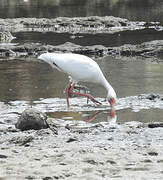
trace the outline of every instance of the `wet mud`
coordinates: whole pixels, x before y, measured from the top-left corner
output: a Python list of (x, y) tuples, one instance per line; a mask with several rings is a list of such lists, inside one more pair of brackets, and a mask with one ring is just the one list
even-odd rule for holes
[[(118, 112), (123, 110), (122, 114), (129, 109), (133, 112), (140, 112), (144, 110), (152, 108), (157, 109), (163, 109), (163, 102), (162, 95), (150, 94), (143, 94), (138, 96), (122, 98), (119, 99), (115, 107), (116, 115), (113, 117), (109, 115), (110, 109), (107, 103), (103, 101), (103, 106), (96, 106), (93, 104), (86, 105), (86, 98), (80, 98), (80, 100), (76, 98), (71, 98), (71, 108), (67, 109), (66, 104), (64, 99), (42, 99), (31, 104), (27, 101), (12, 101), (7, 104), (0, 102), (0, 108), (1, 112), (0, 119), (1, 126), (0, 131), (1, 138), (0, 143), (1, 147), (0, 152), (0, 166), (2, 170), (0, 173), (2, 179), (89, 179), (129, 179), (134, 176), (140, 179), (144, 178), (146, 173), (153, 179), (156, 177), (160, 180), (163, 176), (162, 168), (163, 158), (162, 139), (163, 133), (162, 122), (150, 122), (144, 123), (141, 118), (136, 121), (131, 119), (127, 122), (118, 122)], [(22, 131), (14, 127), (24, 109), (32, 108), (47, 113), (48, 117), (47, 122), (49, 126), (47, 129)], [(107, 120), (98, 122), (94, 122), (96, 117), (100, 114), (98, 112), (107, 114)], [(67, 115), (67, 119), (52, 116), (55, 111), (64, 111)], [(84, 118), (79, 120), (77, 116), (71, 119), (73, 113), (84, 114)], [(55, 127), (55, 132), (53, 131)]]

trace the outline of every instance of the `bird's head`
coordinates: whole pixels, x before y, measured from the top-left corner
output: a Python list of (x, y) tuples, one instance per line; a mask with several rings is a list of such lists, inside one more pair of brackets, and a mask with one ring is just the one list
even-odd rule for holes
[(38, 58), (40, 60), (44, 61), (48, 63), (51, 61), (50, 53), (45, 53), (41, 54)]
[(61, 69), (55, 62), (55, 55), (57, 54), (53, 53), (45, 53), (41, 54), (38, 58), (38, 59), (47, 63), (53, 68), (55, 68), (60, 71), (61, 71)]

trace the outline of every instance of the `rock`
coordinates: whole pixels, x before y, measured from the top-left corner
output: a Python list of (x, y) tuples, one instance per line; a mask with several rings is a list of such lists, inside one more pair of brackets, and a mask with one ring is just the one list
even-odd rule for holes
[[(47, 118), (47, 120), (46, 121), (50, 129), (54, 134), (58, 135), (58, 127), (54, 119), (55, 118)], [(54, 124), (54, 122), (55, 122), (55, 123)]]
[(0, 42), (10, 42), (14, 39), (15, 39), (14, 35), (13, 37), (12, 34), (8, 31), (0, 31)]
[(163, 123), (161, 122), (157, 122), (153, 123), (149, 123), (148, 126), (150, 128), (156, 128), (163, 127)]
[(32, 129), (37, 130), (47, 128), (49, 127), (46, 121), (47, 117), (45, 114), (46, 113), (43, 113), (35, 109), (26, 109), (21, 115), (18, 120), (15, 126), (17, 126), (15, 127), (21, 130), (27, 130)]
[(70, 137), (66, 142), (68, 143), (76, 141), (78, 141), (77, 138), (74, 138)]
[(0, 158), (7, 158), (8, 156), (0, 154)]
[(13, 137), (10, 141), (9, 139), (9, 143), (12, 143), (22, 145), (26, 145), (31, 142), (34, 138), (34, 137), (30, 135), (31, 136), (21, 136)]
[(153, 156), (158, 156), (158, 154), (159, 153), (155, 152), (151, 151), (153, 152), (148, 152), (148, 155)]
[(158, 94), (154, 94), (153, 93), (149, 94), (141, 94), (137, 97), (140, 99), (147, 99), (152, 101), (157, 100), (162, 100), (163, 98), (163, 96)]
[(160, 96), (155, 94), (151, 94), (146, 97), (146, 98), (150, 100), (155, 100), (156, 98), (160, 98)]

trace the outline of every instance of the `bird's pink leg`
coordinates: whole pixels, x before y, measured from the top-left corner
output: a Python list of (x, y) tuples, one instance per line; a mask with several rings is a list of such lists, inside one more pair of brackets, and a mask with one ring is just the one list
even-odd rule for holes
[(71, 87), (72, 83), (70, 82), (66, 88), (65, 90), (66, 98), (67, 106), (69, 109), (70, 104), (69, 106), (69, 91)]
[(71, 87), (68, 92), (69, 93), (76, 95), (83, 96), (87, 97), (88, 98), (93, 102), (101, 105), (101, 103), (95, 99), (92, 95), (88, 94), (81, 93), (79, 92), (75, 92), (73, 91), (75, 84), (72, 84), (70, 85)]

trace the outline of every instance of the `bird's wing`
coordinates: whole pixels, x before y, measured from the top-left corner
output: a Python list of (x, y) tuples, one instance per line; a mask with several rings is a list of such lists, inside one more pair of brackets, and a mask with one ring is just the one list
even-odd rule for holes
[(55, 68), (59, 71), (64, 71), (54, 62), (53, 61), (50, 65)]
[(77, 81), (92, 82), (96, 82), (96, 83), (100, 82), (101, 79), (103, 75), (101, 70), (97, 63), (90, 58), (86, 56), (77, 54), (67, 53), (62, 54), (58, 53), (44, 53), (46, 54), (42, 54), (39, 58), (44, 60), (44, 61), (48, 63), (53, 67), (60, 71), (62, 71), (73, 77), (71, 78)]
[(69, 54), (60, 54), (54, 55), (54, 61), (57, 66), (58, 67), (64, 72), (68, 74), (74, 79), (80, 81), (95, 82), (99, 80), (96, 78), (99, 78), (101, 73), (102, 73), (97, 63), (90, 58), (85, 56), (76, 54), (72, 54), (68, 53)]

